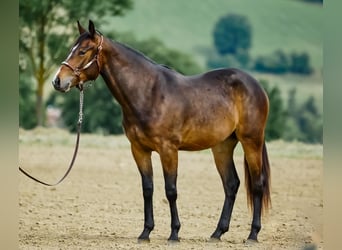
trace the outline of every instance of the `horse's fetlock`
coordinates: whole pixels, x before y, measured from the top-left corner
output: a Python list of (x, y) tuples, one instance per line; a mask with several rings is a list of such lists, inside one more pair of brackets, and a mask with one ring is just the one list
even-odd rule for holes
[(145, 228), (151, 231), (154, 229), (154, 223), (145, 223), (144, 228)]
[(171, 228), (177, 231), (178, 232), (180, 230), (181, 226), (182, 225), (178, 222), (173, 224), (172, 223)]
[(221, 224), (219, 225), (219, 229), (223, 235), (225, 233), (229, 230), (229, 225), (227, 224)]
[(252, 230), (254, 230), (257, 234), (261, 229), (261, 225), (256, 223), (254, 224), (253, 222), (252, 226)]

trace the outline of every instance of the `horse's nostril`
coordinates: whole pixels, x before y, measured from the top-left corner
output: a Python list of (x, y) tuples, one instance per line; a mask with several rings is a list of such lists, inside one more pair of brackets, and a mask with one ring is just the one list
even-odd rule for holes
[(54, 82), (52, 82), (55, 87), (60, 87), (60, 79), (61, 78), (57, 77), (52, 81)]

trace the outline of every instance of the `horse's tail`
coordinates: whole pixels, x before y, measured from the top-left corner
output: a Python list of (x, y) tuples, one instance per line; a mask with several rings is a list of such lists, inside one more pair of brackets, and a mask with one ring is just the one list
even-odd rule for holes
[[(271, 205), (270, 186), (271, 185), (270, 166), (267, 151), (265, 141), (263, 145), (262, 156), (262, 178), (261, 176), (262, 182), (262, 212), (267, 212)], [(253, 199), (253, 191), (252, 182), (246, 157), (244, 158), (245, 174), (245, 183), (247, 194), (247, 201), (250, 208), (253, 209), (254, 202)]]

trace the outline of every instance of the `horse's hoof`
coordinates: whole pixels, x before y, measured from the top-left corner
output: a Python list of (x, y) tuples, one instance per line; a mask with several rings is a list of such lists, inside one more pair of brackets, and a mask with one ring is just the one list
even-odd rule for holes
[(221, 241), (221, 239), (219, 238), (214, 237), (210, 237), (208, 241), (208, 242), (212, 243), (216, 243)]
[(258, 243), (258, 241), (253, 239), (246, 239), (248, 240), (244, 240), (244, 244), (247, 245), (253, 245)]
[(169, 245), (174, 245), (179, 243), (181, 241), (178, 239), (168, 239), (168, 241), (167, 241)]
[(143, 243), (147, 244), (145, 243), (150, 243), (150, 239), (148, 238), (138, 238), (138, 243), (141, 244), (145, 244)]

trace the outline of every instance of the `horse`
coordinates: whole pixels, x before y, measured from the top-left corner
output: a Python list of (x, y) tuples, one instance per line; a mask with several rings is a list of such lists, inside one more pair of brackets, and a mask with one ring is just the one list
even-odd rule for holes
[(266, 92), (252, 76), (241, 70), (233, 68), (216, 69), (202, 74), (186, 76), (166, 66), (156, 63), (138, 51), (122, 43), (111, 40), (95, 29), (94, 23), (89, 19), (88, 31), (77, 21), (79, 36), (66, 59), (61, 65), (52, 81), (53, 87), (60, 92), (68, 92), (73, 86), (82, 90), (85, 82), (94, 80), (101, 75), (109, 90), (121, 107), (124, 132), (130, 143), (130, 149), (141, 176), (142, 190), (144, 205), (144, 225), (142, 233), (138, 236), (138, 241), (150, 241), (150, 234), (154, 227), (153, 204), (153, 174), (151, 152), (157, 152), (160, 157), (165, 185), (165, 193), (169, 204), (171, 220), (171, 231), (168, 241), (179, 241), (178, 233), (181, 227), (177, 207), (177, 184), (178, 150), (193, 151), (211, 149), (216, 167), (222, 181), (225, 197), (221, 215), (215, 230), (210, 239), (219, 240), (224, 233), (228, 231), (233, 207), (240, 182), (233, 159), (234, 149), (239, 141), (244, 151), (245, 184), (247, 192), (247, 202), (253, 214), (250, 232), (247, 241), (258, 242), (258, 234), (261, 228), (261, 217), (270, 207), (270, 166), (265, 141), (265, 130), (269, 108), (269, 101)]

